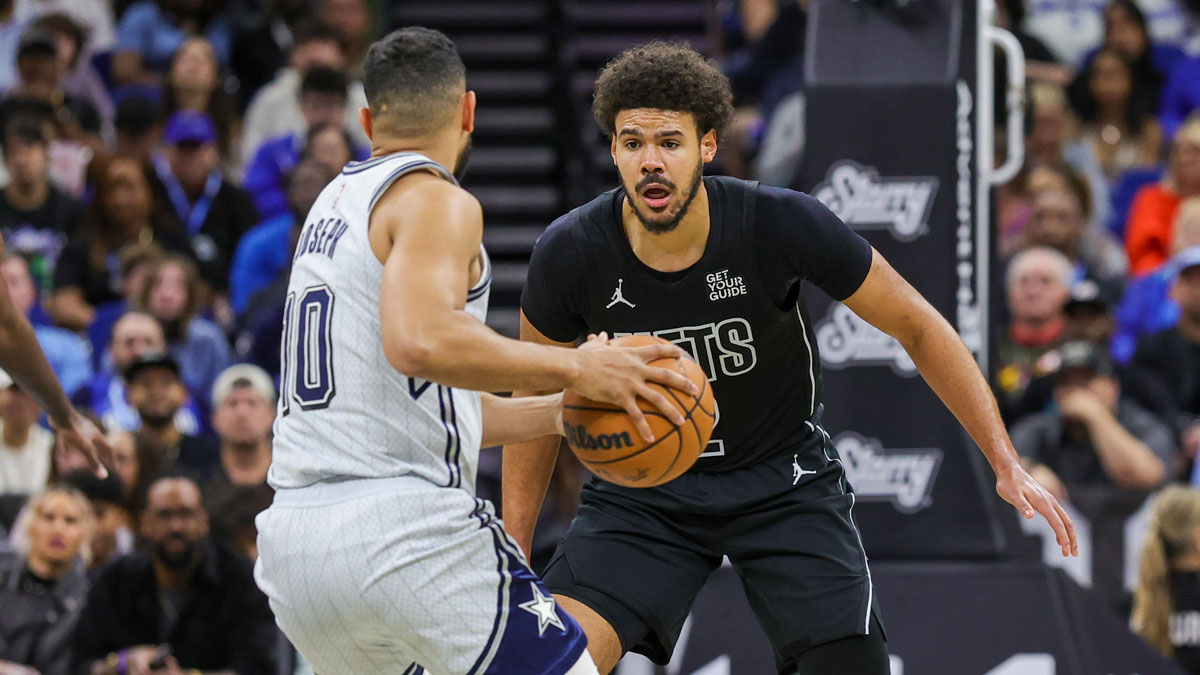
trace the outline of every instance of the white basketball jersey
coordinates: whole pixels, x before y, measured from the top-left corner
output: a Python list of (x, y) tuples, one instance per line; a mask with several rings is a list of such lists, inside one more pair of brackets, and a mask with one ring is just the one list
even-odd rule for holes
[[(384, 355), (379, 307), (383, 267), (372, 251), (368, 236), (369, 217), (378, 199), (395, 180), (414, 170), (434, 171), (453, 183), (455, 178), (435, 161), (416, 153), (399, 153), (350, 164), (323, 190), (309, 213), (296, 248), (286, 301), (281, 360), (282, 379), (269, 482), (275, 489), (304, 487), (319, 481), (412, 475), (442, 486), (462, 488), (473, 494), (481, 431), (480, 394), (408, 377), (395, 370)], [(466, 311), (481, 321), (485, 319), (492, 269), (482, 248), (483, 270), (479, 283), (467, 294)]]

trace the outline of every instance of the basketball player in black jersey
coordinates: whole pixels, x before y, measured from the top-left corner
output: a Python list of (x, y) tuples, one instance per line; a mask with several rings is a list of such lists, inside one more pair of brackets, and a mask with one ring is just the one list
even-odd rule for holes
[[(716, 66), (685, 46), (655, 43), (628, 50), (609, 63), (597, 81), (593, 112), (607, 134), (622, 185), (553, 222), (536, 244), (522, 301), (522, 338), (536, 342), (571, 345), (590, 334), (653, 333), (688, 349), (712, 379), (720, 416), (711, 443), (691, 471), (659, 488), (628, 489), (597, 479), (585, 487), (577, 516), (544, 573), (545, 584), (583, 625), (599, 670), (608, 673), (626, 650), (638, 651), (665, 665), (693, 600), (711, 572), (728, 556), (771, 643), (781, 673), (886, 674), (889, 661), (864, 550), (851, 511), (854, 501), (836, 450), (820, 425), (820, 366), (810, 319), (799, 297), (802, 282), (814, 284), (904, 345), (928, 383), (969, 431), (997, 474), (996, 490), (1028, 518), (1038, 511), (1052, 524), (1064, 554), (1077, 553), (1072, 523), (1053, 497), (1024, 471), (1003, 427), (992, 395), (974, 360), (952, 327), (872, 248), (818, 201), (805, 194), (724, 177), (702, 177), (702, 168), (716, 154), (718, 134), (732, 114), (729, 83)], [(527, 553), (559, 445), (553, 438), (504, 449), (503, 521)]]

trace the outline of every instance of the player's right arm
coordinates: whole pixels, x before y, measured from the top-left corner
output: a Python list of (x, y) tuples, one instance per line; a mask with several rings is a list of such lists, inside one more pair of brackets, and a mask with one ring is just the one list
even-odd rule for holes
[[(504, 446), (502, 453), (502, 519), (507, 531), (524, 551), (527, 558), (531, 557), (532, 542), (537, 519), (553, 473), (561, 440), (558, 434)], [(520, 322), (520, 336), (522, 340), (538, 344), (570, 347), (571, 343), (556, 342), (547, 337), (531, 324), (522, 311)], [(514, 391), (513, 397), (546, 395), (554, 392), (545, 390), (535, 391)]]
[(482, 212), (477, 201), (469, 193), (434, 175), (417, 173), (398, 180), (380, 199), (371, 215), (372, 243), (387, 241), (380, 301), (383, 349), (390, 363), (402, 374), (454, 387), (482, 391), (542, 390), (557, 391), (570, 387), (586, 397), (618, 404), (632, 416), (644, 438), (653, 435), (635, 400), (641, 397), (679, 423), (683, 420), (667, 398), (649, 386), (654, 381), (691, 393), (695, 386), (679, 373), (647, 365), (653, 359), (677, 357), (678, 349), (668, 345), (588, 350), (568, 349), (504, 338), (463, 310), (472, 280), (472, 265), (479, 255), (482, 232)]
[[(70, 444), (83, 452), (98, 475), (108, 475), (102, 464), (111, 458), (111, 449), (98, 429), (90, 421), (75, 410), (54, 373), (38, 341), (31, 325), (12, 302), (6, 282), (0, 276), (0, 365), (23, 390), (35, 398), (46, 413), (55, 429)], [(0, 257), (5, 250), (0, 240)]]

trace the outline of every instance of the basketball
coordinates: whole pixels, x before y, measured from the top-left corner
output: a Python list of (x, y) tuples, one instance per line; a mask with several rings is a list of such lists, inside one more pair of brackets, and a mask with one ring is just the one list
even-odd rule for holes
[[(692, 358), (660, 359), (650, 362), (651, 366), (677, 369), (700, 388), (698, 397), (655, 383), (650, 384), (663, 392), (685, 416), (684, 424), (677, 426), (645, 400), (637, 399), (656, 438), (648, 444), (639, 434), (631, 418), (622, 408), (610, 403), (593, 401), (571, 390), (565, 391), (563, 403), (563, 425), (568, 444), (579, 459), (589, 470), (607, 481), (627, 487), (651, 487), (665, 483), (679, 476), (692, 466), (709, 441), (716, 419), (713, 391), (704, 370)], [(656, 337), (635, 335), (613, 339), (610, 344), (628, 347), (643, 346), (666, 341)]]

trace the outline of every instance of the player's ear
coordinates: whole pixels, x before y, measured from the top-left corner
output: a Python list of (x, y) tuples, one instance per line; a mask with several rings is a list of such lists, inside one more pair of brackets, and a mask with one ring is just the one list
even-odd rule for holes
[(477, 100), (476, 95), (474, 91), (468, 90), (464, 95), (462, 103), (462, 113), (463, 131), (469, 133), (474, 132), (475, 115)]
[(369, 139), (373, 140), (373, 122), (369, 108), (364, 106), (365, 107), (360, 107), (358, 112), (360, 125), (368, 138)]
[(616, 161), (617, 139), (615, 134), (610, 136), (610, 155), (612, 156), (614, 165), (616, 165)]
[(717, 135), (715, 129), (711, 129), (700, 137), (700, 142), (702, 158), (704, 163), (708, 163), (712, 162), (717, 151)]

